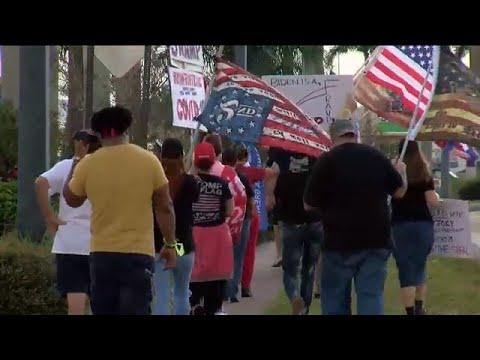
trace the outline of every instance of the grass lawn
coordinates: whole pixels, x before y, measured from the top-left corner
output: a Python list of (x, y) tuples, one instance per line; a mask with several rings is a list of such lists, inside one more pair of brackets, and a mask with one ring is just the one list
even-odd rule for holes
[[(427, 302), (427, 309), (430, 315), (438, 314), (447, 315), (461, 315), (480, 314), (480, 263), (472, 260), (455, 259), (435, 257), (430, 259), (428, 267), (429, 294)], [(403, 315), (404, 311), (399, 299), (399, 286), (397, 278), (397, 270), (392, 258), (389, 264), (389, 271), (387, 280), (385, 286), (385, 313), (388, 315)], [(283, 290), (282, 290), (266, 312), (267, 315), (290, 315), (290, 306)], [(320, 315), (320, 307), (319, 300), (314, 300), (311, 309), (311, 315)], [(356, 312), (355, 297), (353, 294), (353, 311)]]

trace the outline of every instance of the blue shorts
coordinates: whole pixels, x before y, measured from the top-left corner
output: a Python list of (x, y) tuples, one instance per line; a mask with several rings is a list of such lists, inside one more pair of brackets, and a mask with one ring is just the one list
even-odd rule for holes
[(422, 221), (420, 222), (403, 222), (394, 224), (392, 228), (395, 243), (393, 253), (397, 266), (400, 285), (401, 288), (421, 285), (426, 282), (426, 265), (428, 256), (433, 248), (434, 238), (433, 222)]

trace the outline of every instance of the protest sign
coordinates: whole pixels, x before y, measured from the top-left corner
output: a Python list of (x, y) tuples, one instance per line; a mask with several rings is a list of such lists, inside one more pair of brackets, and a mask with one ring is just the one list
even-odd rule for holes
[(176, 67), (201, 73), (203, 72), (204, 63), (203, 54), (203, 47), (200, 45), (190, 45), (186, 46), (180, 45), (173, 45), (169, 47), (170, 61), (171, 65)]
[[(256, 183), (254, 188), (255, 202), (260, 218), (260, 230), (264, 231), (268, 229), (269, 224), (268, 219), (265, 203), (265, 181), (261, 181)], [(252, 167), (263, 168), (262, 163), (260, 155), (258, 149), (252, 144), (243, 144), (247, 147), (248, 155), (248, 162)]]
[(469, 207), (467, 201), (455, 200), (451, 199), (447, 199), (442, 201), (439, 205), (431, 209), (434, 222), (434, 231), (435, 239), (432, 251), (432, 255), (460, 258), (469, 258), (473, 257), (473, 250), (470, 225)]
[(262, 79), (269, 85), (275, 88), (298, 106), (308, 115), (314, 119), (327, 133), (330, 125), (335, 118), (341, 118), (349, 96), (353, 91), (353, 76), (347, 75), (295, 75), (271, 76), (263, 76)]
[[(194, 129), (197, 127), (197, 122), (193, 119), (200, 114), (205, 98), (205, 88), (203, 75), (187, 70), (169, 67), (169, 76), (172, 100), (173, 118), (173, 126)], [(205, 131), (205, 129), (202, 125), (201, 130)]]

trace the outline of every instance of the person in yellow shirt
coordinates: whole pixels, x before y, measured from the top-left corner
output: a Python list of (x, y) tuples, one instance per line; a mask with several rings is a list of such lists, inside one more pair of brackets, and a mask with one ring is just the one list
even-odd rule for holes
[(164, 238), (164, 246), (159, 255), (165, 259), (166, 267), (174, 267), (176, 261), (175, 218), (167, 180), (161, 164), (153, 154), (133, 144), (129, 144), (127, 131), (132, 122), (132, 113), (127, 109), (116, 106), (103, 109), (93, 115), (91, 122), (92, 130), (101, 137), (102, 149), (90, 155), (80, 154), (75, 155), (71, 171), (63, 189), (63, 194), (68, 205), (72, 207), (80, 207), (88, 197), (92, 207), (90, 268), (91, 276), (91, 307), (94, 315), (149, 315), (152, 298), (152, 275), (154, 267), (154, 253), (152, 203), (154, 207), (156, 218)]

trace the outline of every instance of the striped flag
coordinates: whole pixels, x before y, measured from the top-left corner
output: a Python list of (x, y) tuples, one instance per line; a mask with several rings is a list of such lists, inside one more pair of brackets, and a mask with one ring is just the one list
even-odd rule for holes
[[(433, 98), (438, 68), (439, 47), (434, 45), (409, 45), (395, 46), (391, 45), (379, 47), (360, 75), (355, 80), (355, 97), (357, 101), (386, 120), (408, 128), (408, 126), (418, 101), (420, 100), (416, 121), (422, 120)], [(422, 88), (425, 83), (423, 93)]]
[(217, 59), (216, 74), (213, 87), (206, 105), (202, 113), (198, 116), (198, 121), (211, 132), (215, 132), (236, 142), (241, 142), (279, 148), (312, 156), (318, 156), (329, 150), (331, 143), (328, 134), (311, 118), (307, 115), (297, 106), (275, 89), (245, 70), (223, 59)]

